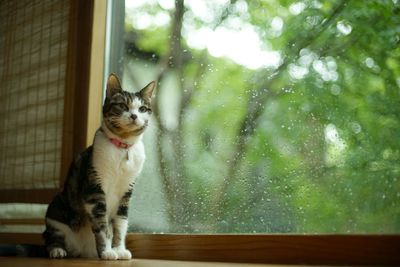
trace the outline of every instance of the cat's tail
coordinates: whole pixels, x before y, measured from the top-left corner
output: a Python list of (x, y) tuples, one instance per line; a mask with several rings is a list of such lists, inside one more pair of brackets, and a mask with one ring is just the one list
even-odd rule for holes
[(28, 257), (47, 257), (48, 255), (47, 251), (44, 245), (21, 244), (20, 244), (0, 244), (0, 256), (7, 256)]

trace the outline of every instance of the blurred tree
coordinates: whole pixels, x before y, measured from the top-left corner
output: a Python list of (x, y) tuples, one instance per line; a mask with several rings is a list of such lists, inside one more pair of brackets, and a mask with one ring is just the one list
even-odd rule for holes
[[(146, 4), (129, 16), (150, 16), (154, 19), (160, 14), (169, 14), (169, 24), (151, 24), (141, 28), (127, 20), (126, 25), (128, 39), (127, 52), (148, 62), (157, 62), (159, 88), (155, 112), (158, 124), (157, 147), (160, 177), (164, 186), (170, 231), (177, 232), (400, 232), (400, 65), (400, 9), (398, 1), (310, 1), (243, 1), (201, 2), (208, 12), (197, 16), (192, 3), (176, 0), (173, 8), (167, 8), (160, 3)], [(256, 32), (264, 47), (279, 54), (279, 63), (265, 67), (249, 68), (228, 58), (211, 56), (210, 49), (198, 49), (190, 43), (190, 35), (198, 34), (200, 30), (215, 32), (221, 29), (241, 29), (247, 27)], [(171, 76), (178, 93), (176, 126), (166, 124), (166, 102), (171, 89), (165, 80)]]

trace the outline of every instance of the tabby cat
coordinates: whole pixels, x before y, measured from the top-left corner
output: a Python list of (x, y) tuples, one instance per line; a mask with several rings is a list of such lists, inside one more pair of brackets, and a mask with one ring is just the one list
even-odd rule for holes
[(131, 252), (125, 248), (125, 238), (128, 224), (127, 219), (128, 207), (134, 181), (141, 171), (145, 159), (144, 146), (142, 140), (143, 133), (147, 127), (152, 112), (151, 105), (151, 99), (155, 86), (154, 80), (138, 92), (132, 93), (122, 90), (119, 79), (114, 73), (108, 77), (106, 96), (103, 108), (103, 120), (101, 126), (97, 131), (92, 145), (80, 154), (71, 165), (62, 192), (58, 193), (48, 207), (46, 215), (46, 229), (43, 235), (48, 253), (50, 258), (78, 257), (93, 258), (98, 257), (105, 260), (131, 259)]

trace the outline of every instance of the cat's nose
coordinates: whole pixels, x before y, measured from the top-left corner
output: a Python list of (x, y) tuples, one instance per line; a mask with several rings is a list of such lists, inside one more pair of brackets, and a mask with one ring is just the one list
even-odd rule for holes
[(138, 119), (137, 118), (137, 115), (135, 114), (131, 114), (131, 118), (134, 120)]

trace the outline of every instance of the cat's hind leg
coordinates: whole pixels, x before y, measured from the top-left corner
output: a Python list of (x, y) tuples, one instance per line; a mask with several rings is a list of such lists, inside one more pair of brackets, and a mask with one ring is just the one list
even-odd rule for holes
[(60, 230), (48, 224), (46, 224), (46, 229), (43, 234), (43, 237), (45, 241), (46, 248), (48, 252), (50, 258), (63, 258), (67, 256), (67, 253), (65, 245), (65, 238), (64, 233)]

